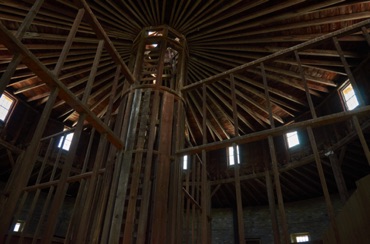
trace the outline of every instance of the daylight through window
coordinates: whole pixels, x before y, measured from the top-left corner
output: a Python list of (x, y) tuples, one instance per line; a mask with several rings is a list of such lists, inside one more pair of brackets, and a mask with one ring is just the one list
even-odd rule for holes
[(0, 98), (0, 120), (5, 121), (14, 101), (14, 100), (5, 94), (2, 94)]
[(71, 145), (72, 140), (73, 136), (74, 133), (71, 133), (67, 134), (61, 137), (58, 145), (58, 148), (61, 148), (67, 151), (68, 151)]
[(20, 221), (20, 220), (16, 222), (13, 229), (14, 232), (22, 232), (23, 230), (24, 225), (24, 221)]
[(299, 141), (298, 135), (297, 131), (293, 131), (295, 132), (290, 132), (286, 134), (287, 141), (288, 143), (288, 147), (291, 148), (297, 145), (299, 145), (300, 142)]
[(188, 155), (184, 155), (183, 158), (183, 170), (187, 170), (188, 168)]
[[(239, 147), (237, 144), (234, 151), (234, 147), (233, 146), (229, 147), (228, 148), (228, 161), (230, 166), (234, 165), (236, 160), (237, 164), (240, 164)], [(236, 150), (236, 154), (235, 152)]]
[(297, 233), (291, 234), (291, 239), (292, 243), (302, 243), (310, 241), (309, 234), (308, 232), (304, 233)]
[(342, 90), (342, 94), (347, 110), (351, 110), (355, 108), (359, 105), (359, 103), (357, 99), (356, 95), (353, 88), (351, 84), (349, 84)]

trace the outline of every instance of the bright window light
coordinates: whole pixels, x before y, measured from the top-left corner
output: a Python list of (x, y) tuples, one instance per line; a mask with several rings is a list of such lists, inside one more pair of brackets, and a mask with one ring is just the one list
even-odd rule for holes
[[(237, 164), (240, 164), (239, 147), (237, 144), (235, 147), (235, 152), (234, 150), (234, 146), (232, 146), (228, 147), (228, 161), (230, 166), (234, 165), (236, 160)], [(236, 155), (235, 153), (236, 150)]]
[(183, 166), (183, 170), (187, 170), (188, 168), (188, 155), (184, 155), (183, 158), (183, 162), (182, 160)]
[(0, 120), (5, 121), (6, 118), (11, 108), (13, 103), (14, 103), (14, 100), (5, 94), (2, 94), (0, 98)]
[(59, 141), (58, 148), (61, 148), (67, 151), (68, 151), (71, 145), (72, 140), (73, 136), (74, 133), (69, 133), (69, 134), (62, 136)]
[(17, 221), (14, 226), (13, 231), (16, 232), (22, 232), (23, 230), (24, 225), (24, 221)]
[(309, 239), (308, 235), (301, 235), (303, 236), (298, 236), (297, 235), (296, 240), (298, 243), (303, 242), (308, 242), (309, 240)]
[(358, 106), (359, 104), (359, 103), (356, 96), (353, 88), (351, 84), (348, 84), (342, 91), (342, 95), (346, 106), (347, 108), (347, 110), (352, 110)]
[(309, 234), (310, 233), (306, 232), (304, 233), (297, 233), (291, 234), (291, 242), (294, 243), (302, 243), (310, 241)]
[(298, 135), (297, 131), (293, 131), (295, 132), (290, 132), (286, 134), (287, 141), (288, 143), (288, 147), (291, 148), (297, 145), (299, 145), (300, 142), (299, 141)]

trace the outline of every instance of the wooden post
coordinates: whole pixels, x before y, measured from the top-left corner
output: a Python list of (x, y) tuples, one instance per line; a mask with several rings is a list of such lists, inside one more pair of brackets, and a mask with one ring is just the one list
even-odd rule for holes
[(161, 123), (158, 153), (158, 162), (156, 172), (156, 177), (154, 193), (155, 194), (154, 199), (153, 213), (152, 228), (151, 243), (163, 243), (167, 238), (166, 232), (167, 230), (167, 224), (166, 222), (168, 217), (167, 208), (168, 196), (170, 165), (170, 157), (172, 142), (171, 144), (172, 135), (172, 131), (167, 129), (172, 128), (173, 119), (174, 99), (174, 95), (167, 93), (163, 93), (163, 105), (160, 119)]
[[(208, 202), (207, 195), (208, 191), (207, 178), (207, 164), (206, 151), (204, 150), (203, 149), (202, 153), (201, 182), (201, 211), (202, 209), (201, 216), (201, 243), (207, 244), (208, 242), (208, 224), (207, 207), (208, 209), (207, 200)], [(203, 112), (203, 120), (202, 124), (203, 132), (203, 144), (207, 144), (207, 123), (206, 125), (207, 117), (207, 108), (206, 104), (207, 90), (206, 85), (203, 85), (202, 94), (202, 100), (203, 104), (202, 108)]]
[(333, 207), (331, 201), (329, 192), (327, 186), (325, 177), (324, 172), (320, 158), (319, 152), (317, 148), (317, 146), (313, 132), (312, 128), (308, 125), (307, 130), (308, 134), (312, 150), (313, 150), (314, 155), (318, 172), (321, 184), (323, 191), (326, 204), (329, 218), (332, 225), (334, 229), (334, 232), (336, 236), (336, 240), (338, 244), (340, 243), (340, 240), (338, 231), (335, 220), (335, 215)]
[(303, 81), (306, 94), (307, 99), (309, 106), (312, 117), (313, 118), (317, 118), (316, 113), (312, 100), (311, 96), (307, 82), (306, 78), (305, 77), (304, 71), (302, 67), (299, 55), (297, 50), (294, 51), (295, 56), (299, 69), (299, 70), (301, 77), (302, 81)]
[(357, 116), (353, 116), (352, 119), (353, 122), (358, 136), (364, 151), (366, 157), (369, 165), (370, 165), (370, 151), (363, 133), (359, 122)]
[(333, 41), (336, 49), (343, 65), (345, 69), (346, 73), (351, 84), (352, 85), (359, 103), (359, 104), (364, 105), (364, 101), (360, 92), (360, 90), (355, 79), (346, 59), (342, 50), (339, 42), (337, 37), (333, 37)]
[(345, 181), (343, 175), (339, 160), (335, 152), (331, 151), (327, 152), (326, 153), (330, 161), (334, 176), (337, 186), (338, 190), (342, 203), (344, 203), (348, 200), (349, 196), (349, 195)]
[[(239, 161), (240, 163), (239, 155), (236, 144), (233, 144), (234, 158), (234, 165), (235, 183), (236, 199), (237, 215), (238, 233), (238, 237), (239, 243), (244, 243), (245, 239), (244, 229), (243, 206), (241, 193), (240, 178), (240, 168)], [(236, 101), (237, 101), (235, 89), (235, 82), (234, 77), (231, 73), (230, 78), (231, 87), (232, 101), (233, 112), (234, 128), (234, 135), (237, 136), (239, 135), (238, 131), (239, 131), (238, 121), (237, 106)]]
[[(288, 230), (288, 226), (286, 220), (284, 204), (280, 181), (275, 148), (273, 137), (269, 135), (268, 138), (268, 142), (274, 177), (276, 192), (278, 200), (278, 204), (283, 234), (283, 239), (284, 243), (290, 243)], [(268, 171), (268, 176), (266, 172), (267, 192), (269, 200), (269, 204), (270, 208), (275, 241), (279, 238), (277, 243), (281, 243), (280, 236), (278, 226), (274, 226), (276, 221), (276, 215), (275, 204), (273, 196), (273, 192), (272, 185), (270, 186), (271, 179), (269, 174), (268, 165), (267, 166), (266, 171)], [(274, 129), (275, 125), (272, 112), (271, 104), (268, 87), (265, 68), (262, 62), (260, 66), (262, 72), (265, 94), (266, 100), (269, 113), (269, 119), (271, 124), (271, 128)]]

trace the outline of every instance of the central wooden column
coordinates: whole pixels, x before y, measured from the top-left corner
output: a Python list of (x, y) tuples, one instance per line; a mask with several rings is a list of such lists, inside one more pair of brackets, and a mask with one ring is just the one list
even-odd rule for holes
[(184, 121), (177, 115), (183, 111), (183, 101), (179, 92), (184, 79), (185, 55), (184, 43), (185, 39), (175, 31), (166, 26), (162, 26), (143, 30), (135, 45), (136, 57), (134, 71), (135, 83), (125, 92), (126, 106), (126, 117), (123, 126), (122, 138), (125, 143), (125, 149), (121, 161), (122, 165), (118, 182), (112, 223), (110, 233), (109, 243), (170, 243), (181, 239), (175, 231), (170, 231), (175, 229), (172, 225), (177, 225), (173, 221), (177, 217), (172, 215), (178, 213), (175, 209), (180, 208), (181, 186), (172, 175), (179, 175), (180, 167), (175, 161), (176, 136), (182, 133), (176, 131)]

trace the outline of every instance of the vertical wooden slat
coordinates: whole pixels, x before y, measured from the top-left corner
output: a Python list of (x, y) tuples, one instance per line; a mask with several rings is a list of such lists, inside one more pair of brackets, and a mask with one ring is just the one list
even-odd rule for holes
[[(179, 234), (178, 229), (178, 225), (180, 225), (182, 216), (179, 210), (183, 210), (183, 206), (181, 206), (181, 195), (183, 195), (178, 193), (182, 191), (182, 157), (177, 156), (175, 161), (172, 165), (171, 176), (170, 193), (169, 197), (170, 201), (169, 214), (170, 218), (168, 224), (169, 222), (169, 233), (170, 237), (169, 239), (169, 243), (174, 244), (180, 241), (177, 241)], [(182, 101), (177, 100), (175, 106), (175, 110), (176, 114), (174, 122), (176, 130), (173, 135), (175, 143), (174, 152), (184, 147), (184, 125), (185, 121), (184, 112)]]
[(142, 100), (142, 104), (140, 114), (141, 114), (139, 124), (137, 139), (135, 147), (134, 159), (133, 166), (132, 164), (133, 169), (131, 174), (130, 193), (128, 200), (127, 213), (125, 221), (125, 225), (123, 239), (123, 243), (132, 243), (135, 241), (134, 236), (135, 232), (137, 205), (139, 201), (139, 187), (141, 179), (142, 162), (144, 154), (144, 144), (146, 139), (147, 129), (147, 125), (149, 121), (149, 116), (151, 93), (151, 89), (147, 89), (144, 94)]
[(357, 116), (353, 116), (352, 119), (353, 122), (358, 136), (362, 146), (367, 160), (369, 165), (370, 165), (370, 151), (363, 133), (358, 119)]
[(297, 50), (295, 50), (294, 53), (298, 66), (301, 78), (304, 84), (304, 88), (305, 88), (306, 95), (310, 110), (312, 118), (317, 118), (316, 113), (309, 89), (306, 78), (305, 77), (304, 71), (302, 67), (301, 61)]
[[(99, 141), (97, 153), (92, 171), (92, 176), (91, 174), (90, 180), (89, 187), (87, 191), (87, 197), (82, 211), (82, 215), (80, 225), (78, 230), (79, 236), (78, 234), (77, 242), (87, 242), (82, 238), (87, 238), (88, 224), (91, 220), (92, 216), (91, 217), (93, 199), (94, 195), (97, 191), (97, 183), (99, 176), (99, 172), (100, 168), (102, 168), (104, 160), (105, 153), (105, 149), (107, 146), (107, 139), (105, 134), (102, 134)], [(110, 98), (106, 115), (104, 120), (105, 124), (108, 124), (112, 107), (113, 105), (113, 101), (115, 96), (113, 92)], [(115, 78), (112, 87), (112, 91), (114, 92), (117, 85), (120, 72), (120, 68), (116, 68)], [(101, 194), (99, 200), (102, 201), (104, 197)], [(102, 49), (104, 41), (101, 41), (101, 49)], [(96, 217), (95, 220), (99, 222), (99, 218)]]
[(333, 37), (333, 41), (341, 61), (344, 67), (345, 71), (354, 90), (358, 101), (361, 105), (364, 105), (364, 101), (360, 92), (360, 90), (356, 81), (351, 70), (345, 57), (339, 42), (337, 37)]
[(339, 160), (335, 152), (331, 151), (332, 152), (326, 152), (329, 154), (328, 157), (330, 161), (331, 166), (333, 171), (334, 176), (337, 186), (340, 197), (342, 202), (344, 203), (348, 200), (349, 196), (349, 192), (348, 192), (347, 188), (343, 175)]
[[(104, 215), (106, 209), (105, 209), (108, 198), (109, 189), (111, 184), (110, 183), (112, 175), (113, 167), (113, 159), (116, 152), (116, 148), (111, 144), (107, 157), (105, 158), (106, 162), (105, 167), (105, 171), (103, 181), (103, 185), (104, 189), (102, 190), (102, 194), (100, 198), (98, 212), (96, 216), (97, 226), (94, 227), (92, 240), (94, 243), (98, 243), (103, 223)], [(112, 87), (111, 91), (111, 95), (108, 106), (106, 114), (104, 119), (104, 123), (108, 125), (112, 118), (112, 113), (113, 105), (119, 80), (121, 70), (121, 66), (117, 66), (115, 76)], [(102, 162), (100, 166), (102, 168)], [(115, 129), (114, 131), (116, 131), (116, 127)]]
[[(238, 145), (234, 144), (233, 143), (234, 163), (233, 167), (234, 167), (235, 180), (234, 184), (235, 184), (236, 199), (237, 217), (237, 221), (238, 237), (239, 243), (243, 243), (245, 239), (244, 229), (243, 206), (241, 193), (240, 176), (240, 167), (239, 162), (240, 162), (238, 150), (237, 149)], [(235, 89), (235, 82), (234, 77), (231, 73), (230, 78), (230, 80), (232, 99), (233, 116), (234, 126), (234, 135), (237, 136), (239, 135), (238, 130), (239, 132), (238, 120), (237, 101)]]
[[(54, 138), (51, 138), (48, 144), (45, 155), (38, 173), (38, 175), (34, 185), (35, 185), (39, 184), (42, 178), (46, 164), (48, 160), (52, 150), (52, 146), (54, 145)], [(39, 189), (37, 189), (31, 204), (32, 207), (30, 209), (27, 214), (28, 215), (24, 225), (24, 230), (27, 230), (29, 224), (31, 220), (34, 210), (40, 194), (41, 190)], [(23, 242), (25, 231), (22, 231), (20, 241)]]
[(140, 209), (140, 214), (138, 226), (138, 233), (137, 244), (144, 244), (148, 236), (147, 231), (149, 208), (151, 196), (151, 192), (150, 191), (152, 186), (151, 173), (154, 161), (153, 152), (154, 143), (155, 143), (157, 121), (158, 119), (159, 113), (160, 95), (158, 89), (154, 93), (153, 104), (153, 108), (151, 112), (150, 125), (150, 132), (148, 140), (148, 149), (147, 156), (145, 164), (145, 168), (143, 186), (142, 199), (142, 203)]
[(153, 212), (152, 233), (151, 239), (152, 243), (162, 243), (167, 241), (166, 238), (167, 225), (166, 223), (168, 215), (167, 211), (168, 193), (169, 182), (171, 146), (172, 132), (173, 131), (168, 128), (172, 128), (173, 119), (174, 99), (174, 95), (167, 93), (163, 93), (163, 101), (160, 122), (161, 120), (158, 154), (158, 162), (155, 173), (156, 175), (154, 194), (155, 195), (154, 200)]
[[(284, 243), (289, 243), (288, 225), (287, 224), (283, 197), (281, 187), (279, 172), (277, 162), (275, 147), (274, 142), (272, 136), (268, 136), (268, 142), (274, 177), (275, 187), (278, 200), (278, 205), (283, 234), (283, 239)], [(269, 117), (271, 125), (271, 128), (275, 128), (275, 124), (274, 122), (271, 103), (268, 87), (265, 68), (263, 63), (261, 63), (261, 68), (263, 79), (266, 100), (269, 113)], [(270, 189), (269, 187), (270, 183), (268, 181), (272, 179), (270, 179), (269, 175), (266, 175), (267, 187), (268, 187), (267, 191), (269, 198), (269, 203), (271, 214), (271, 220), (276, 222), (276, 218), (275, 203), (273, 197), (273, 192), (272, 185)], [(275, 242), (277, 238), (280, 244), (280, 235), (279, 230), (275, 223), (272, 223), (273, 227)]]
[[(207, 213), (208, 203), (207, 195), (208, 191), (207, 172), (207, 158), (206, 151), (202, 149), (202, 163), (201, 174), (202, 172), (201, 181), (201, 217), (201, 243), (205, 243), (204, 244), (208, 243), (208, 218)], [(203, 134), (203, 144), (207, 144), (207, 89), (206, 85), (203, 85), (202, 90), (202, 102), (203, 102), (202, 106), (203, 118), (202, 124)]]
[[(75, 237), (77, 232), (76, 230), (81, 219), (82, 210), (84, 203), (82, 200), (82, 196), (86, 190), (85, 185), (86, 187), (86, 179), (81, 179), (79, 188), (75, 202), (72, 214), (71, 220), (68, 227), (65, 242), (65, 244), (67, 244), (76, 239)], [(92, 148), (93, 141), (95, 133), (95, 129), (92, 129), (87, 147), (83, 164), (81, 171), (81, 174), (86, 172), (87, 166), (90, 159), (90, 156)]]
[(311, 147), (313, 151), (320, 180), (323, 191), (328, 214), (330, 221), (334, 229), (334, 232), (336, 236), (336, 239), (337, 243), (340, 243), (339, 235), (338, 234), (338, 230), (336, 226), (335, 219), (335, 215), (333, 207), (331, 201), (325, 177), (324, 172), (320, 158), (320, 154), (319, 153), (314, 135), (312, 128), (308, 125), (307, 130), (308, 134), (311, 146)]
[[(119, 150), (116, 155), (115, 159), (114, 160), (108, 169), (113, 172), (113, 176), (108, 180), (111, 180), (111, 183), (108, 195), (107, 204), (104, 219), (104, 223), (102, 232), (101, 237), (101, 243), (108, 243), (109, 234), (112, 221), (112, 216), (114, 209), (114, 204), (115, 198), (117, 191), (119, 178), (122, 166), (121, 161), (123, 154), (123, 150)], [(129, 87), (129, 83), (125, 82), (123, 90), (121, 92), (121, 101), (119, 105), (118, 112), (115, 122), (114, 133), (117, 135), (122, 135), (119, 137), (125, 139), (127, 123), (123, 123), (124, 119), (128, 117), (129, 112), (129, 108), (132, 101), (131, 97), (132, 93), (127, 96), (123, 96), (124, 93), (128, 91)], [(110, 155), (115, 155), (113, 150)], [(133, 59), (131, 59), (132, 64)]]
[[(124, 124), (126, 127), (128, 132), (122, 133), (121, 137), (125, 137), (126, 137), (125, 144), (125, 150), (122, 156), (122, 160), (117, 163), (122, 164), (120, 171), (119, 176), (117, 187), (117, 191), (115, 195), (115, 204), (113, 208), (113, 216), (111, 222), (110, 230), (109, 239), (108, 243), (118, 243), (120, 236), (126, 197), (127, 188), (131, 166), (133, 149), (134, 150), (138, 119), (139, 119), (139, 110), (141, 106), (141, 99), (142, 93), (141, 89), (135, 89), (132, 102), (129, 102), (130, 109), (126, 112), (131, 114)], [(125, 133), (128, 135), (124, 136)]]

